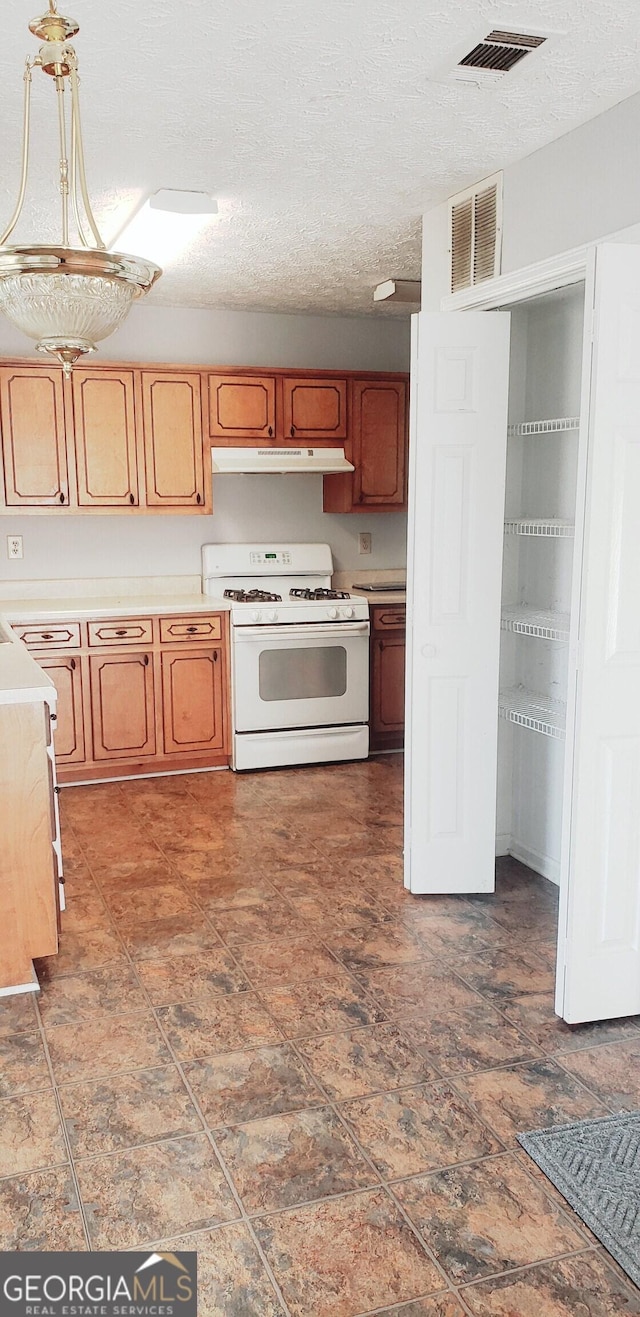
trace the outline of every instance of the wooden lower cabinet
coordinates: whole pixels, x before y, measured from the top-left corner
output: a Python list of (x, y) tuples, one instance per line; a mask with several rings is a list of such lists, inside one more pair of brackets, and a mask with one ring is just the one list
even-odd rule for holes
[(376, 751), (402, 748), (404, 744), (405, 700), (406, 622), (404, 608), (373, 607), (372, 611), (370, 723), (370, 749)]
[[(195, 614), (116, 618), (15, 625), (14, 629), (55, 684), (58, 696), (55, 750), (58, 778), (61, 784), (228, 765), (228, 614)], [(70, 640), (77, 647), (60, 653), (60, 646)]]
[(224, 697), (222, 648), (173, 652), (161, 654), (163, 709), (164, 752), (168, 755), (202, 751), (222, 751), (224, 747)]

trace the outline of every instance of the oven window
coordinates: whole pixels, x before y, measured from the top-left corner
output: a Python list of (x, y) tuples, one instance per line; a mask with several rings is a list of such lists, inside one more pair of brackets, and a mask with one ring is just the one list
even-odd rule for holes
[(290, 700), (332, 698), (343, 696), (347, 688), (347, 652), (344, 646), (337, 645), (263, 650), (259, 656), (259, 694), (262, 701), (285, 701)]

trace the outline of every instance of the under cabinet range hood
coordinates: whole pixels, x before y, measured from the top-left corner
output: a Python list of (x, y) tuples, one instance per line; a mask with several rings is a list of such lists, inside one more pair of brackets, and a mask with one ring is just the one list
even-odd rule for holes
[(353, 472), (355, 467), (346, 459), (344, 448), (278, 447), (253, 448), (245, 447), (212, 448), (212, 469), (214, 474), (275, 474), (308, 473), (329, 474)]

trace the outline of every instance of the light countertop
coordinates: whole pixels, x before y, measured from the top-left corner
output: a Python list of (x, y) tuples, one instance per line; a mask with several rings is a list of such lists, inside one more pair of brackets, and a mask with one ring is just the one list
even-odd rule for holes
[(0, 600), (0, 612), (9, 622), (22, 623), (37, 621), (49, 622), (62, 619), (67, 620), (90, 618), (123, 618), (228, 611), (231, 603), (200, 594), (163, 595), (147, 593), (139, 595), (88, 595), (83, 597), (68, 596)]
[(338, 571), (334, 573), (333, 582), (335, 588), (347, 590), (357, 596), (368, 600), (369, 604), (377, 606), (381, 604), (396, 605), (404, 605), (406, 601), (406, 589), (394, 591), (384, 590), (359, 590), (354, 586), (354, 582), (361, 582), (372, 585), (381, 584), (386, 581), (393, 582), (405, 579), (407, 571), (403, 568), (391, 569), (365, 569), (355, 571)]
[(55, 707), (56, 693), (54, 684), (31, 656), (26, 648), (12, 631), (6, 618), (0, 614), (0, 705), (11, 704), (45, 702)]

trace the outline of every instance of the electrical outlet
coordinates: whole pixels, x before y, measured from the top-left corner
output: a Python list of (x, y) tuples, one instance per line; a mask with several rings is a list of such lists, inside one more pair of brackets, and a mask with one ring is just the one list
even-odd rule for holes
[(7, 535), (7, 555), (10, 560), (18, 560), (23, 558), (23, 537), (20, 535)]
[(360, 532), (358, 537), (359, 543), (359, 554), (364, 555), (372, 554), (372, 534), (369, 532)]

